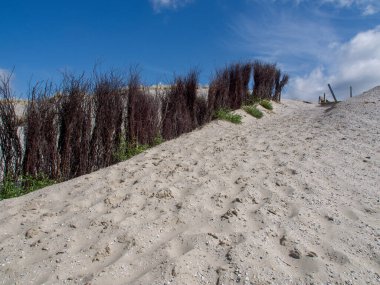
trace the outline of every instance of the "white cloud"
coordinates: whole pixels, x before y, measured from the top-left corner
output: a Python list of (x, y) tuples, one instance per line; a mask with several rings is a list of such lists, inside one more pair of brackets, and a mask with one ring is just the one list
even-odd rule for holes
[(301, 99), (314, 100), (320, 96), (325, 90), (324, 86), (321, 84), (326, 81), (323, 68), (321, 67), (317, 67), (309, 74), (303, 77), (291, 78), (289, 86), (285, 95), (285, 97), (296, 99)]
[[(309, 2), (318, 6), (325, 5), (332, 5), (339, 8), (354, 8), (359, 9), (359, 10), (363, 16), (368, 16), (376, 14), (380, 12), (380, 1), (378, 0), (272, 0), (275, 2), (292, 2), (298, 5), (302, 3)], [(252, 0), (258, 2), (263, 1), (265, 0)]]
[(325, 61), (323, 65), (316, 68), (306, 76), (293, 78), (290, 82), (289, 87), (286, 93), (286, 97), (303, 99), (315, 101), (325, 92), (329, 94), (327, 83), (331, 84), (339, 100), (349, 96), (349, 86), (353, 86), (354, 94), (359, 94), (367, 90), (380, 84), (380, 26), (373, 29), (359, 33), (346, 43), (336, 44), (329, 61)]
[(363, 2), (359, 0), (360, 1), (350, 0), (322, 0), (319, 2), (325, 3), (329, 3), (337, 5), (341, 7), (348, 7), (352, 5), (353, 3), (358, 2)]
[(154, 11), (159, 12), (163, 10), (164, 9), (176, 9), (180, 7), (182, 7), (194, 1), (192, 0), (150, 0), (151, 3), (153, 7)]
[(348, 8), (352, 7), (357, 8), (361, 11), (362, 15), (367, 16), (375, 14), (379, 12), (380, 10), (380, 1), (378, 0), (320, 0), (319, 2), (322, 4), (330, 4), (343, 8)]
[[(239, 15), (239, 19), (231, 28), (237, 39), (229, 42), (231, 49), (241, 49), (254, 52), (256, 57), (268, 61), (275, 62), (279, 61), (283, 65), (287, 66), (288, 72), (299, 71), (308, 71), (315, 65), (309, 61), (322, 62), (329, 60), (329, 53), (325, 51), (333, 48), (332, 43), (339, 42), (339, 38), (334, 30), (326, 20), (316, 18), (310, 19), (291, 14), (283, 13), (276, 11), (270, 11), (264, 15), (262, 20), (242, 15)], [(289, 69), (294, 67), (294, 71)]]
[(376, 7), (371, 4), (366, 6), (363, 12), (363, 15), (367, 16), (376, 14), (377, 13), (380, 11), (380, 7)]

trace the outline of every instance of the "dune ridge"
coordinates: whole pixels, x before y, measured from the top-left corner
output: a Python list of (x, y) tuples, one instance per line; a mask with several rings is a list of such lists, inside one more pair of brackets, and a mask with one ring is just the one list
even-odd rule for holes
[(379, 201), (380, 167), (379, 125), (380, 86), (359, 96), (329, 107), (289, 100), (274, 104), (274, 111), (264, 110), (265, 116), (260, 121), (238, 110), (243, 117), (243, 124), (237, 125), (222, 121), (213, 121), (202, 128), (151, 149), (129, 160), (84, 176), (31, 193), (25, 196), (0, 202), (0, 284), (290, 284), (378, 284), (380, 280), (380, 205)]

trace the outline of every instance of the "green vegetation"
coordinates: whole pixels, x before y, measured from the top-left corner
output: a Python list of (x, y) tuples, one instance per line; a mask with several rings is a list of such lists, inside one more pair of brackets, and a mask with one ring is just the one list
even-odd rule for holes
[(243, 110), (245, 111), (252, 116), (258, 119), (262, 118), (263, 117), (263, 113), (258, 109), (257, 109), (256, 105), (246, 105), (248, 106), (243, 106)]
[(113, 153), (113, 157), (115, 162), (121, 162), (126, 160), (130, 158), (143, 152), (149, 148), (149, 145), (140, 145), (138, 144), (134, 145), (128, 144), (127, 140), (122, 140), (116, 152)]
[(144, 144), (133, 144), (135, 145), (130, 144), (124, 139), (122, 139), (116, 152), (113, 153), (113, 157), (115, 162), (121, 162), (130, 159), (130, 158), (139, 154), (145, 151), (150, 148), (158, 145), (164, 142), (163, 138), (160, 136), (156, 136), (153, 141), (152, 145)]
[(128, 159), (139, 154), (143, 152), (149, 148), (149, 145), (145, 144), (141, 145), (138, 144), (134, 146), (129, 146), (126, 151), (126, 155), (127, 159)]
[(224, 108), (220, 108), (215, 112), (214, 117), (217, 119), (223, 120), (231, 122), (235, 124), (240, 124), (241, 122), (241, 116), (237, 114), (233, 114), (230, 110)]
[(152, 147), (155, 146), (162, 144), (165, 140), (162, 138), (163, 137), (159, 135), (155, 137), (153, 142)]
[(270, 101), (268, 100), (261, 100), (260, 103), (261, 106), (268, 110), (273, 110), (273, 107)]
[(15, 181), (9, 178), (5, 178), (0, 186), (0, 200), (12, 198), (21, 196), (56, 183), (56, 181), (50, 179), (43, 175), (39, 175), (35, 177), (27, 175), (22, 177), (17, 181)]

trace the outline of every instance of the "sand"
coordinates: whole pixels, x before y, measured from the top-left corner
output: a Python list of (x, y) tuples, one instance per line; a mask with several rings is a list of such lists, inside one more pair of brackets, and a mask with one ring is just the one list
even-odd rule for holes
[(149, 150), (127, 161), (102, 170), (13, 199), (0, 201), (0, 284), (345, 284), (380, 284), (380, 87), (362, 95), (328, 107), (287, 100), (274, 106), (274, 111), (265, 111), (265, 116), (260, 121), (238, 110), (243, 116), (243, 124), (237, 125), (222, 121), (214, 121), (203, 128)]

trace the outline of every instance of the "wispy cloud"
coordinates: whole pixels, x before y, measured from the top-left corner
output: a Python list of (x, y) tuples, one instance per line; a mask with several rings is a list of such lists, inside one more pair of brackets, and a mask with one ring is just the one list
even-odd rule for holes
[(330, 26), (328, 22), (317, 17), (311, 18), (301, 17), (290, 12), (281, 12), (267, 7), (267, 9), (260, 19), (240, 15), (239, 20), (231, 26), (232, 31), (237, 37), (235, 41), (232, 41), (233, 48), (243, 49), (244, 51), (251, 52), (257, 57), (261, 59), (280, 63), (287, 66), (290, 69), (296, 69), (300, 72), (305, 72), (310, 70), (311, 66), (315, 66), (315, 62), (327, 61), (331, 58), (329, 50), (333, 48), (335, 42), (339, 42), (339, 38), (336, 33), (334, 28)]
[(296, 77), (291, 80), (287, 93), (288, 97), (308, 99), (315, 101), (319, 96), (328, 91), (326, 87), (327, 83), (331, 83), (338, 97), (342, 99), (348, 96), (349, 92), (349, 86), (353, 86), (354, 93), (358, 94), (366, 90), (375, 86), (380, 85), (380, 78), (378, 74), (380, 67), (380, 33), (380, 26), (373, 29), (359, 33), (347, 42), (335, 45), (335, 50), (332, 54), (334, 61), (324, 63), (312, 70), (308, 75), (301, 77)]
[(325, 5), (328, 4), (333, 5), (339, 8), (352, 8), (357, 9), (362, 12), (361, 13), (362, 15), (367, 16), (376, 14), (380, 12), (380, 1), (378, 0), (321, 0), (317, 1), (313, 0), (292, 0), (294, 1), (299, 4), (299, 3), (306, 2), (317, 2), (321, 5)]
[(380, 7), (377, 7), (371, 4), (370, 4), (366, 6), (363, 11), (363, 15), (367, 16), (376, 14), (380, 11)]
[[(286, 3), (292, 3), (296, 5), (299, 5), (307, 3), (311, 4), (313, 6), (318, 7), (330, 5), (338, 9), (355, 9), (360, 12), (364, 16), (368, 16), (376, 14), (380, 12), (380, 0), (272, 0), (271, 2)], [(255, 3), (265, 2), (267, 3), (271, 1), (265, 0), (251, 0), (251, 2), (257, 2)]]
[(150, 0), (150, 1), (155, 12), (160, 12), (164, 9), (176, 9), (185, 6), (190, 3), (194, 1), (192, 0)]

